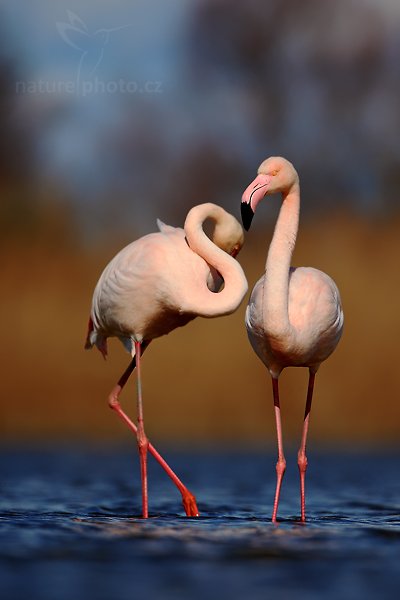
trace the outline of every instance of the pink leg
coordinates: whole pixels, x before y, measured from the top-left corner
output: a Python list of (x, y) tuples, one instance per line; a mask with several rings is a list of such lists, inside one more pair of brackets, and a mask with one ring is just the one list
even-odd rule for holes
[(278, 379), (273, 377), (272, 380), (276, 425), (278, 449), (278, 460), (276, 465), (277, 479), (275, 497), (272, 518), (272, 522), (276, 523), (281, 486), (286, 467), (286, 462), (283, 450), (283, 443), (281, 421), (281, 417), (279, 395)]
[[(148, 444), (148, 450), (166, 472), (171, 479), (175, 484), (179, 490), (182, 496), (183, 505), (187, 516), (199, 516), (199, 512), (197, 506), (195, 497), (185, 486), (150, 442)], [(126, 370), (121, 377), (109, 396), (109, 405), (128, 426), (133, 431), (136, 436), (138, 435), (138, 428), (126, 414), (122, 409), (119, 402), (119, 396), (134, 369), (136, 365), (136, 357), (134, 357)]]
[(147, 456), (149, 443), (144, 428), (142, 392), (141, 379), (141, 343), (135, 341), (135, 351), (137, 375), (137, 439), (139, 451), (142, 487), (142, 510), (143, 518), (148, 518), (148, 494), (147, 471)]
[(298, 466), (300, 474), (300, 483), (301, 505), (301, 521), (305, 523), (305, 478), (307, 466), (306, 446), (309, 423), (309, 418), (311, 409), (315, 376), (315, 373), (310, 371), (306, 404), (303, 426), (302, 436), (300, 448), (298, 454)]

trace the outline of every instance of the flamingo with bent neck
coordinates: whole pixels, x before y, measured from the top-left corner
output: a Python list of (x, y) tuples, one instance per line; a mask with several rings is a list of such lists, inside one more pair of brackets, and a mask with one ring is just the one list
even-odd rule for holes
[[(243, 242), (243, 230), (235, 218), (216, 204), (206, 203), (192, 208), (187, 215), (183, 229), (172, 227), (158, 221), (159, 232), (149, 234), (133, 242), (120, 251), (105, 268), (94, 290), (89, 328), (85, 348), (91, 348), (95, 344), (105, 357), (107, 353), (107, 338), (114, 336), (120, 339), (132, 356), (131, 362), (109, 396), (109, 405), (126, 423), (137, 436), (140, 459), (142, 487), (142, 518), (148, 518), (147, 459), (148, 450), (155, 457), (179, 489), (187, 516), (199, 516), (195, 497), (185, 486), (148, 440), (144, 427), (141, 375), (141, 355), (152, 340), (186, 324), (197, 316), (209, 318), (230, 314), (237, 309), (247, 291), (247, 281), (241, 267), (234, 258), (241, 249)], [(119, 396), (135, 366), (137, 370), (137, 426), (120, 407)], [(212, 239), (208, 238), (203, 229), (203, 224), (208, 218), (215, 224)]]
[(272, 518), (276, 522), (282, 480), (286, 469), (286, 463), (283, 447), (278, 379), (283, 369), (289, 366), (303, 366), (309, 368), (309, 379), (301, 442), (298, 454), (298, 465), (300, 474), (301, 520), (305, 522), (305, 477), (307, 465), (306, 446), (315, 375), (320, 365), (335, 349), (341, 336), (343, 327), (343, 314), (338, 288), (332, 279), (322, 271), (309, 267), (291, 267), (290, 265), (298, 230), (300, 206), (300, 188), (298, 175), (292, 164), (282, 157), (270, 157), (260, 165), (256, 179), (248, 186), (243, 195), (241, 206), (243, 226), (248, 230), (259, 202), (267, 195), (282, 192), (282, 203), (266, 262), (265, 273), (254, 286), (246, 312), (246, 326), (249, 340), (255, 352), (268, 369), (272, 379), (278, 447), (277, 479)]

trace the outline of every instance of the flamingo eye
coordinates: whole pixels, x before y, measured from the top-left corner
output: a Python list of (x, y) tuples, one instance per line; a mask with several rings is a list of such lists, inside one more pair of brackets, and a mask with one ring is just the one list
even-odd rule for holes
[(272, 176), (276, 176), (278, 174), (278, 170), (275, 170), (271, 172), (271, 174)]

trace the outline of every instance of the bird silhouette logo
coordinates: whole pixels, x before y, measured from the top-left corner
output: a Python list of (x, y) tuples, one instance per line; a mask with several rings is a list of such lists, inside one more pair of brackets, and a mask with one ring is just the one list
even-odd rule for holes
[(69, 22), (56, 22), (57, 30), (62, 38), (68, 45), (81, 53), (78, 65), (77, 74), (77, 85), (79, 90), (79, 84), (83, 79), (92, 77), (103, 60), (105, 48), (110, 39), (110, 34), (119, 30), (130, 27), (130, 24), (107, 29), (103, 28), (91, 32), (85, 22), (76, 14), (68, 9), (67, 14)]

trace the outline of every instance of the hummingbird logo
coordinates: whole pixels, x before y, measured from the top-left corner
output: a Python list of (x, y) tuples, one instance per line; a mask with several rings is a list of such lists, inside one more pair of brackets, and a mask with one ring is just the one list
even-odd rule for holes
[(58, 31), (63, 40), (70, 46), (81, 53), (78, 65), (77, 74), (77, 87), (78, 91), (81, 80), (92, 77), (103, 60), (104, 50), (110, 39), (110, 34), (117, 31), (131, 26), (129, 25), (121, 25), (123, 26), (108, 29), (104, 28), (91, 32), (84, 21), (76, 14), (67, 9), (67, 15), (70, 22), (57, 22), (56, 25)]

